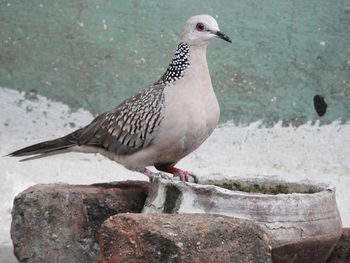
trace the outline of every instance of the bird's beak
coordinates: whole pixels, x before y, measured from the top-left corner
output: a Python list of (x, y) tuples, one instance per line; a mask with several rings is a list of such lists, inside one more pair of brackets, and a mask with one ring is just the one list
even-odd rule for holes
[(232, 43), (231, 39), (226, 35), (222, 32), (220, 31), (213, 31), (212, 33), (214, 34), (220, 38), (228, 42)]

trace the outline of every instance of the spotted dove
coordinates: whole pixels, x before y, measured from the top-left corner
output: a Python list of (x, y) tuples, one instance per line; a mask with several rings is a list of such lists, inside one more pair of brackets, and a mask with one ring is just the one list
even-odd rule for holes
[[(64, 151), (80, 151), (97, 152), (121, 164), (129, 169), (139, 171), (151, 178), (158, 176), (170, 178), (166, 173), (179, 176), (181, 181), (188, 181), (191, 176), (196, 181), (196, 176), (174, 167), (178, 161), (199, 147), (213, 131), (219, 121), (220, 108), (212, 86), (206, 58), (206, 49), (211, 40), (218, 38), (231, 42), (230, 38), (220, 31), (216, 20), (207, 14), (190, 17), (185, 24), (181, 40), (169, 66), (163, 76), (157, 81), (126, 100), (114, 109), (98, 116), (88, 125), (60, 138), (39, 143), (13, 152), (9, 156), (27, 156), (32, 155), (43, 156)], [(153, 166), (161, 172), (155, 173), (145, 167)]]

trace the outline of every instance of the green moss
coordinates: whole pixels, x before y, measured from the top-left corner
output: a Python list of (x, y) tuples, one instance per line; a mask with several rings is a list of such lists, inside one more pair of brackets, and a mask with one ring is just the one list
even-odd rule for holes
[(288, 194), (297, 193), (310, 194), (318, 192), (322, 190), (320, 187), (312, 185), (293, 183), (286, 183), (274, 181), (262, 181), (238, 180), (209, 180), (200, 183), (205, 184), (212, 184), (229, 190), (246, 192), (253, 193), (272, 194), (270, 195), (283, 194)]

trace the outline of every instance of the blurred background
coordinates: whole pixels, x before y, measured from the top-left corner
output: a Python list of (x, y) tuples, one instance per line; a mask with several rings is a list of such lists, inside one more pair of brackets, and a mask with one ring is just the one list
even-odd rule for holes
[[(345, 0), (325, 1), (278, 0), (166, 1), (142, 1), (82, 0), (70, 1), (36, 0), (28, 1), (0, 1), (0, 156), (33, 143), (63, 135), (91, 121), (94, 115), (113, 108), (129, 96), (158, 79), (167, 67), (176, 48), (184, 22), (192, 15), (209, 14), (216, 18), (221, 29), (233, 40), (233, 45), (219, 40), (208, 47), (208, 61), (213, 83), (221, 108), (221, 124), (210, 139), (199, 149), (181, 162), (180, 166), (204, 177), (230, 177), (270, 176), (285, 180), (324, 183), (337, 188), (337, 200), (344, 224), (350, 226), (350, 195), (347, 187), (350, 183), (350, 102), (350, 2)], [(85, 183), (130, 179), (146, 180), (143, 176), (130, 172), (100, 156), (77, 154), (68, 154), (22, 163), (7, 157), (0, 157), (0, 177), (3, 182), (0, 186), (0, 194), (3, 201), (0, 205), (0, 255), (11, 254), (10, 228), (12, 200), (16, 194), (33, 184), (54, 182)]]

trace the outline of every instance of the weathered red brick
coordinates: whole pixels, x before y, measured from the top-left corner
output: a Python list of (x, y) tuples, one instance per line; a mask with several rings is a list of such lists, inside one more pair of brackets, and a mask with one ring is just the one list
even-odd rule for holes
[(130, 212), (137, 213), (141, 211), (148, 193), (149, 183), (128, 181), (123, 182), (89, 185), (76, 185), (58, 184), (36, 185), (27, 189), (15, 198), (12, 213), (13, 219), (11, 229), (11, 235), (13, 242), (15, 255), (19, 262), (92, 262), (97, 262), (98, 254), (97, 231), (106, 218), (114, 214)]
[(350, 263), (350, 228), (344, 228), (343, 231), (341, 238), (338, 241), (330, 257), (327, 262), (328, 263)]
[(99, 258), (101, 263), (136, 262), (218, 262), (222, 263), (229, 262), (272, 262), (270, 253), (271, 241), (263, 229), (258, 225), (250, 221), (222, 216), (202, 214), (120, 214), (111, 217), (103, 223), (99, 232), (99, 236), (100, 254)]

